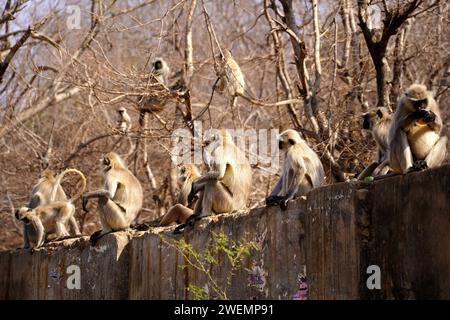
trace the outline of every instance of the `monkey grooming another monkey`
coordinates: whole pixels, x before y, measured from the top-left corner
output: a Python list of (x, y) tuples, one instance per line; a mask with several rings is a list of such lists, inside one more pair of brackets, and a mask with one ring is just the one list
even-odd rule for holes
[[(60, 240), (69, 237), (70, 235), (66, 228), (66, 224), (74, 219), (75, 207), (71, 201), (56, 201), (49, 204), (40, 206), (33, 209), (26, 207), (22, 207), (16, 211), (15, 215), (18, 220), (22, 221), (26, 225), (31, 225), (34, 229), (36, 233), (36, 240), (34, 248), (38, 248), (44, 244), (46, 235), (53, 233), (56, 235), (52, 240)], [(81, 235), (76, 225), (77, 235)]]
[(131, 224), (135, 219), (142, 207), (143, 201), (143, 191), (139, 181), (127, 168), (120, 156), (114, 152), (110, 152), (103, 157), (102, 162), (102, 172), (104, 179), (104, 188), (99, 190), (85, 193), (82, 198), (83, 205), (83, 209), (88, 212), (86, 205), (90, 199), (97, 198), (100, 217), (103, 229), (98, 231), (91, 235), (90, 240), (93, 246), (103, 236), (109, 233), (129, 228)]
[(279, 149), (283, 151), (285, 156), (282, 175), (270, 195), (266, 200), (266, 205), (271, 206), (280, 205), (281, 210), (286, 210), (288, 201), (298, 196), (306, 195), (311, 190), (323, 185), (325, 177), (323, 166), (318, 156), (307, 144), (300, 136), (298, 132), (290, 129), (280, 134), (279, 139)]
[(416, 84), (412, 84), (400, 99), (396, 110), (393, 117), (389, 135), (389, 162), (390, 166), (394, 172), (403, 174), (412, 171), (417, 171), (438, 166), (442, 163), (446, 155), (446, 150), (447, 138), (443, 133), (443, 126), (438, 105), (432, 95), (424, 85)]
[(373, 111), (363, 114), (363, 129), (371, 131), (373, 139), (375, 140), (377, 147), (377, 159), (362, 171), (358, 177), (358, 180), (362, 180), (366, 177), (372, 175), (385, 174), (389, 171), (388, 160), (388, 145), (389, 141), (388, 136), (391, 123), (391, 116), (386, 108), (380, 107)]
[(178, 169), (178, 183), (180, 187), (180, 191), (178, 195), (177, 204), (170, 208), (168, 212), (163, 216), (159, 224), (161, 226), (167, 226), (175, 222), (179, 224), (184, 224), (188, 218), (188, 217), (192, 215), (194, 206), (199, 202), (195, 200), (195, 204), (189, 207), (188, 201), (188, 197), (191, 191), (192, 183), (196, 178), (200, 177), (200, 173), (197, 167), (193, 164), (182, 164)]
[(210, 151), (210, 156), (205, 159), (210, 167), (210, 171), (194, 180), (192, 184), (192, 189), (188, 197), (188, 204), (192, 202), (197, 193), (201, 191), (192, 215), (187, 219), (186, 223), (179, 226), (175, 229), (174, 233), (178, 233), (187, 226), (192, 227), (196, 221), (205, 216), (212, 214), (228, 213), (245, 208), (249, 196), (252, 178), (252, 171), (249, 163), (244, 153), (235, 145), (232, 137), (226, 129), (214, 130), (205, 140), (205, 144), (208, 151)]
[[(76, 169), (66, 169), (57, 176), (51, 169), (46, 169), (42, 172), (38, 181), (31, 191), (31, 198), (27, 207), (22, 207), (21, 212), (52, 204), (56, 202), (74, 203), (81, 195), (86, 187), (86, 179), (83, 173)], [(80, 191), (68, 201), (66, 194), (61, 186), (62, 180), (67, 173), (76, 173), (81, 177), (82, 185)], [(26, 249), (30, 248), (30, 240), (35, 246), (40, 245), (38, 239), (43, 237), (40, 231), (36, 229), (33, 223), (27, 223), (24, 221), (23, 234), (23, 248)], [(79, 228), (74, 216), (72, 213), (66, 221), (69, 225), (72, 234), (77, 236), (81, 235)]]

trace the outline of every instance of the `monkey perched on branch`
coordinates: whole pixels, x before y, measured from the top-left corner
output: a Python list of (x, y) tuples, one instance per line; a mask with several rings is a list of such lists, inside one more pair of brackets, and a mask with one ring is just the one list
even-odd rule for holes
[(131, 119), (127, 112), (127, 110), (123, 107), (121, 107), (117, 109), (118, 117), (117, 124), (117, 128), (121, 133), (126, 134), (131, 130)]
[(235, 121), (234, 108), (235, 110), (237, 96), (243, 96), (245, 89), (245, 80), (242, 72), (239, 66), (228, 49), (223, 50), (223, 58), (221, 55), (221, 61), (219, 65), (219, 70), (216, 71), (220, 77), (217, 88), (219, 93), (226, 95), (230, 98), (230, 106), (233, 118), (233, 121)]
[(152, 69), (150, 83), (151, 89), (155, 91), (155, 95), (147, 97), (142, 97), (141, 108), (141, 112), (158, 112), (162, 111), (169, 98), (169, 90), (168, 92), (170, 69), (166, 61), (163, 58), (159, 57), (153, 61), (152, 65)]

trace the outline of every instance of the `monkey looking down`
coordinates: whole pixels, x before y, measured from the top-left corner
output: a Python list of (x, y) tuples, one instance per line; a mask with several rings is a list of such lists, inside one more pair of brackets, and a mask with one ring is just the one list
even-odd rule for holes
[(392, 169), (395, 173), (405, 173), (412, 171), (421, 170), (438, 166), (444, 161), (446, 154), (447, 137), (443, 134), (443, 126), (438, 105), (432, 95), (424, 85), (414, 84), (408, 88), (404, 94), (399, 100), (397, 108), (394, 114), (389, 134), (389, 162)]

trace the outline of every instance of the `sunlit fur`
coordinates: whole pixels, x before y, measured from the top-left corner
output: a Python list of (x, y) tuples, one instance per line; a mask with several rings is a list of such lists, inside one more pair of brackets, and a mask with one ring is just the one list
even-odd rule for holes
[[(86, 178), (79, 170), (73, 169), (66, 169), (56, 177), (53, 171), (49, 169), (47, 169), (41, 172), (40, 178), (32, 190), (30, 202), (26, 208), (32, 209), (40, 207), (41, 211), (43, 206), (51, 205), (57, 202), (73, 203), (83, 192), (86, 186)], [(79, 192), (72, 199), (68, 200), (66, 195), (61, 185), (62, 180), (66, 174), (71, 172), (76, 173), (81, 177), (82, 182), (82, 186)], [(39, 239), (43, 239), (44, 235), (41, 230), (36, 230), (33, 224), (24, 224), (23, 234), (24, 242), (24, 248), (30, 248), (30, 241), (35, 248), (39, 243)], [(80, 235), (79, 227), (72, 213), (65, 222), (69, 223), (70, 230), (72, 235)], [(51, 215), (50, 213), (49, 217), (53, 216), (58, 217), (58, 215)], [(47, 229), (43, 231), (48, 233)]]
[(191, 206), (193, 207), (188, 207), (188, 195), (190, 194), (192, 187), (192, 183), (196, 178), (200, 177), (200, 173), (197, 167), (193, 164), (183, 164), (178, 167), (178, 175), (179, 193), (177, 199), (177, 204), (171, 207), (166, 214), (162, 217), (159, 226), (166, 226), (176, 222), (181, 223), (185, 223), (187, 219), (193, 212), (192, 208), (196, 205), (197, 201)]
[(282, 175), (279, 182), (279, 190), (275, 187), (271, 195), (285, 197), (289, 200), (298, 196), (305, 195), (311, 190), (323, 185), (325, 177), (323, 166), (318, 156), (307, 144), (300, 136), (298, 132), (290, 129), (283, 132), (279, 138), (279, 143), (280, 149), (285, 155)]
[(97, 198), (100, 217), (103, 229), (91, 236), (91, 240), (95, 243), (98, 238), (110, 232), (121, 230), (128, 228), (135, 219), (142, 207), (143, 201), (143, 192), (142, 187), (139, 181), (127, 168), (124, 162), (119, 155), (114, 152), (111, 152), (102, 157), (102, 171), (104, 179), (104, 188), (99, 190), (85, 193), (83, 196), (83, 208), (86, 208), (87, 201), (91, 198)]
[[(442, 121), (438, 105), (430, 92), (423, 85), (413, 84), (400, 99), (395, 113), (393, 117), (390, 133), (389, 146), (389, 157), (390, 165), (394, 172), (401, 173), (406, 173), (413, 165), (418, 160), (424, 160), (429, 168), (438, 166), (445, 160), (447, 139), (442, 131)], [(416, 112), (419, 110), (425, 110), (430, 114), (434, 114), (435, 120), (428, 123), (422, 118), (417, 119)], [(417, 101), (424, 101), (424, 103), (417, 108)]]
[[(36, 231), (36, 240), (33, 248), (37, 248), (43, 245), (45, 240), (45, 236), (54, 233), (54, 241), (71, 235), (66, 228), (66, 224), (74, 219), (75, 208), (71, 201), (56, 201), (46, 205), (39, 206), (33, 209), (26, 207), (22, 207), (16, 211), (16, 218), (22, 221), (27, 225), (31, 225)], [(79, 236), (79, 231), (75, 234)]]
[(218, 89), (222, 94), (226, 93), (232, 97), (235, 96), (244, 94), (245, 86), (245, 80), (242, 72), (239, 66), (228, 49), (223, 50), (224, 57), (224, 61), (222, 63), (222, 69), (224, 73), (220, 79), (218, 85)]
[(366, 167), (362, 173), (357, 178), (361, 180), (368, 176), (373, 175), (383, 174), (387, 173), (389, 169), (388, 162), (388, 155), (389, 133), (390, 127), (392, 120), (389, 111), (383, 107), (379, 107), (374, 110), (366, 113), (363, 116), (363, 128), (370, 131), (374, 140), (375, 140), (377, 147), (377, 155), (376, 160)]

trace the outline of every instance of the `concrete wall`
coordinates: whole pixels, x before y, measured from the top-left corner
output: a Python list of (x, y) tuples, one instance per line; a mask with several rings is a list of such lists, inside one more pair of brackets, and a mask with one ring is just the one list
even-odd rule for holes
[[(232, 299), (290, 299), (298, 290), (298, 276), (306, 272), (309, 280), (309, 299), (373, 299), (450, 298), (450, 217), (448, 207), (450, 195), (450, 165), (441, 168), (386, 179), (372, 183), (342, 183), (318, 189), (309, 194), (307, 200), (300, 199), (290, 204), (287, 212), (274, 208), (259, 208), (247, 213), (217, 216), (203, 220), (195, 229), (182, 236), (172, 236), (170, 229), (156, 228), (146, 232), (133, 231), (119, 232), (105, 236), (96, 247), (90, 247), (87, 237), (50, 244), (34, 252), (21, 250), (0, 253), (0, 299), (182, 299), (193, 298), (187, 289), (190, 283), (201, 286), (206, 283), (204, 274), (192, 269), (180, 268), (186, 263), (183, 257), (165, 242), (183, 237), (196, 248), (204, 248), (210, 241), (210, 232), (222, 230), (236, 241), (245, 238), (255, 241), (259, 249), (252, 254), (233, 278), (228, 295)], [(371, 265), (378, 265), (381, 270), (381, 290), (368, 290), (366, 285), (367, 269)], [(78, 265), (81, 271), (81, 289), (68, 290), (66, 283), (69, 275), (66, 271), (69, 265)], [(222, 255), (220, 267), (211, 268), (213, 277), (223, 283), (231, 267)], [(255, 279), (259, 279), (259, 285), (255, 286)]]

